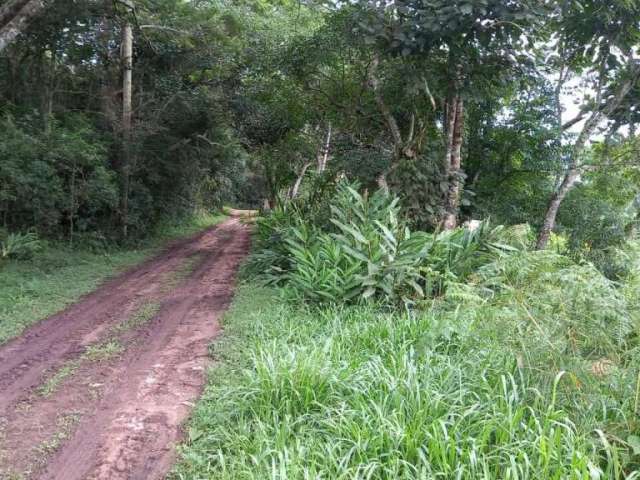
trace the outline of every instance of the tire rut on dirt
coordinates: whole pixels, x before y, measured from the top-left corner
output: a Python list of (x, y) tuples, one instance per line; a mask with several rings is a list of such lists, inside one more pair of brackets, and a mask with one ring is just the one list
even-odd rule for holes
[[(181, 437), (180, 427), (203, 387), (208, 359), (208, 344), (219, 332), (218, 319), (232, 299), (236, 270), (249, 249), (249, 228), (235, 219), (230, 220), (188, 241), (181, 242), (155, 258), (109, 282), (68, 309), (32, 328), (21, 338), (0, 347), (0, 426), (0, 476), (19, 473), (29, 478), (56, 479), (161, 479), (171, 466), (174, 457), (173, 446)], [(80, 363), (74, 374), (49, 396), (38, 395), (36, 388), (43, 383), (44, 376), (79, 356), (86, 346), (105, 339), (143, 303), (157, 301), (160, 309), (145, 323), (117, 335), (125, 351), (106, 361)], [(170, 291), (166, 289), (170, 274), (190, 258), (197, 260), (189, 275)], [(61, 424), (68, 430), (61, 433)]]

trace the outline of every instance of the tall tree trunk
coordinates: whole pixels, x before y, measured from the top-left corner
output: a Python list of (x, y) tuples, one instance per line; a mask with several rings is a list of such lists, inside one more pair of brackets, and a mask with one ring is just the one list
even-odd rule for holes
[(394, 145), (394, 152), (391, 161), (391, 165), (388, 170), (380, 172), (377, 177), (378, 187), (387, 192), (389, 191), (386, 175), (398, 164), (402, 154), (404, 142), (402, 136), (398, 123), (384, 100), (380, 87), (380, 81), (377, 75), (380, 61), (377, 54), (373, 58), (368, 70), (368, 83), (372, 90), (375, 101), (382, 116), (386, 123)]
[(579, 178), (579, 174), (578, 170), (570, 169), (565, 176), (561, 184), (551, 197), (539, 234), (536, 246), (536, 249), (540, 250), (545, 248), (549, 240), (551, 233), (555, 226), (556, 219), (559, 208), (566, 195), (573, 187)]
[(536, 250), (542, 250), (547, 246), (551, 233), (555, 227), (557, 214), (561, 204), (567, 194), (575, 185), (580, 177), (580, 159), (586, 146), (587, 141), (593, 134), (597, 127), (601, 117), (599, 112), (594, 112), (586, 122), (577, 140), (572, 149), (570, 165), (564, 176), (562, 181), (553, 193), (544, 216), (543, 223), (540, 229), (536, 245)]
[(14, 18), (19, 12), (30, 0), (11, 0), (8, 1), (0, 7), (0, 28), (2, 28)]
[(10, 44), (26, 29), (30, 21), (46, 7), (43, 0), (15, 0), (7, 3), (0, 8), (0, 53)]
[(601, 118), (601, 112), (593, 112), (587, 120), (574, 145), (571, 152), (571, 158), (569, 167), (564, 176), (562, 181), (554, 192), (549, 202), (538, 236), (536, 247), (537, 251), (546, 248), (546, 247), (552, 231), (555, 227), (557, 214), (561, 204), (567, 194), (575, 185), (580, 178), (580, 170), (581, 158), (585, 149), (587, 142), (596, 130)]
[(457, 94), (452, 97), (449, 103), (447, 110), (447, 125), (445, 169), (449, 184), (445, 199), (445, 211), (442, 225), (445, 230), (451, 230), (457, 226), (457, 221), (462, 185), (460, 176), (461, 172), (461, 151), (463, 139), (464, 115), (464, 100)]
[(73, 245), (74, 225), (74, 219), (77, 212), (77, 208), (76, 187), (76, 162), (74, 161), (72, 165), (71, 177), (70, 184), (70, 191), (69, 220), (69, 245), (72, 246)]
[(101, 69), (99, 71), (100, 87), (99, 96), (100, 98), (103, 128), (114, 131), (118, 123), (118, 119), (120, 111), (119, 98), (118, 92), (120, 88), (118, 85), (120, 74), (114, 67), (118, 65), (113, 60), (111, 45), (114, 33), (113, 16), (113, 4), (111, 0), (104, 0), (104, 13), (100, 22), (97, 38), (97, 50), (100, 60)]
[(128, 232), (128, 204), (131, 160), (132, 116), (132, 59), (133, 35), (131, 23), (127, 20), (122, 29), (122, 44), (121, 48), (123, 77), (122, 108), (122, 138), (123, 146), (122, 177), (121, 210), (122, 234), (126, 239)]
[(51, 131), (51, 123), (53, 112), (54, 97), (56, 88), (56, 63), (55, 48), (49, 51), (51, 59), (47, 60), (46, 50), (40, 63), (41, 67), (42, 100), (41, 111), (44, 132), (48, 135)]

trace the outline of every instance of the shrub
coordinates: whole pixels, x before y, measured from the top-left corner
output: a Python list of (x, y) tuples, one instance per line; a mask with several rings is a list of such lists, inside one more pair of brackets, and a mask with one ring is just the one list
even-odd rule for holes
[(398, 199), (380, 190), (370, 195), (357, 193), (357, 184), (342, 182), (337, 187), (335, 193), (328, 203), (329, 218), (310, 212), (294, 202), (281, 205), (266, 217), (258, 221), (257, 234), (257, 252), (253, 257), (249, 268), (255, 273), (262, 272), (262, 276), (270, 283), (286, 283), (294, 296), (317, 302), (348, 302), (373, 298), (388, 303), (398, 302), (411, 303), (424, 297), (441, 294), (449, 282), (462, 282), (478, 267), (490, 261), (496, 256), (517, 248), (500, 242), (503, 227), (492, 228), (487, 221), (474, 230), (461, 229), (433, 234), (422, 232), (411, 232), (401, 219)]
[(424, 289), (420, 284), (422, 279), (420, 265), (430, 248), (427, 235), (413, 235), (399, 220), (398, 199), (379, 191), (370, 196), (358, 194), (354, 186), (344, 183), (339, 186), (330, 207), (330, 228), (323, 229), (300, 219), (297, 226), (290, 229), (290, 235), (284, 238), (291, 268), (283, 275), (294, 295), (317, 301), (343, 302), (373, 297), (391, 301), (424, 296)]

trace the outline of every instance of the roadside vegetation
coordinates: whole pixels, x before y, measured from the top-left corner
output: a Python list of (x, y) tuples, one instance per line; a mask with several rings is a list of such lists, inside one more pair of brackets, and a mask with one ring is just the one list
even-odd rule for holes
[[(550, 240), (557, 248), (535, 251), (535, 236), (528, 226), (492, 227), (488, 224), (431, 234), (407, 229), (397, 200), (380, 191), (368, 196), (359, 194), (355, 186), (342, 181), (326, 199), (313, 206), (306, 196), (258, 220), (254, 253), (244, 271), (248, 279), (224, 321), (225, 339), (212, 347), (216, 363), (209, 385), (191, 420), (174, 478), (333, 478), (442, 478), (599, 479), (637, 478), (640, 465), (640, 440), (637, 417), (640, 406), (638, 335), (640, 306), (640, 265), (637, 259), (615, 283), (590, 264), (557, 252), (564, 242), (557, 236)], [(625, 248), (630, 252), (638, 245), (630, 242)]]
[(121, 246), (105, 243), (70, 247), (65, 243), (34, 239), (0, 261), (0, 344), (20, 334), (28, 326), (61, 310), (95, 288), (106, 279), (156, 253), (170, 241), (190, 235), (222, 221), (225, 217), (218, 214), (202, 213), (177, 223), (173, 222), (158, 226), (156, 232), (143, 241)]

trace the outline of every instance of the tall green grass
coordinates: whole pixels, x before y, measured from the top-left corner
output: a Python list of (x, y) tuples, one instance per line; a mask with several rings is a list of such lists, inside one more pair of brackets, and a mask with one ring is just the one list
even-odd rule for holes
[(51, 243), (29, 259), (21, 260), (7, 260), (0, 262), (0, 344), (20, 334), (25, 328), (42, 319), (61, 310), (95, 288), (107, 278), (135, 264), (156, 253), (171, 240), (192, 234), (222, 221), (225, 217), (221, 215), (202, 214), (177, 222), (169, 222), (160, 226), (145, 241), (134, 246), (115, 248), (91, 249), (78, 245), (73, 249), (62, 243)]
[[(337, 307), (316, 310), (284, 303), (277, 290), (248, 285), (240, 288), (233, 307), (225, 317), (225, 337), (212, 351), (218, 363), (188, 428), (188, 440), (181, 448), (181, 459), (172, 477), (182, 479), (599, 479), (638, 478), (633, 437), (617, 438), (609, 427), (623, 416), (614, 392), (608, 398), (609, 403), (580, 414), (574, 396), (587, 403), (594, 391), (581, 392), (567, 373), (550, 363), (543, 373), (527, 366), (507, 340), (513, 334), (500, 319), (505, 299), (481, 302), (478, 308), (445, 299), (434, 301), (420, 311), (385, 313), (373, 306)], [(525, 345), (535, 345), (536, 337), (516, 339)]]

